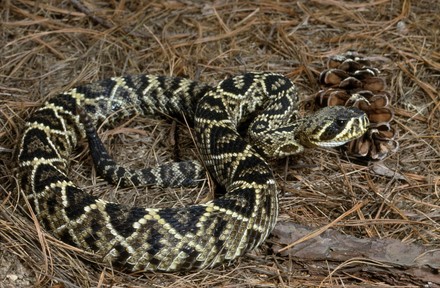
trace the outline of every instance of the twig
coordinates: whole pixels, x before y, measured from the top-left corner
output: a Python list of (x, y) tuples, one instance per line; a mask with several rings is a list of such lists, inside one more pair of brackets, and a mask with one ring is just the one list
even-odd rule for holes
[(81, 3), (81, 1), (77, 0), (70, 0), (73, 5), (77, 9), (85, 14), (95, 22), (105, 27), (110, 29), (114, 28), (114, 25), (108, 21), (100, 17), (96, 16), (94, 12), (90, 11), (86, 6)]

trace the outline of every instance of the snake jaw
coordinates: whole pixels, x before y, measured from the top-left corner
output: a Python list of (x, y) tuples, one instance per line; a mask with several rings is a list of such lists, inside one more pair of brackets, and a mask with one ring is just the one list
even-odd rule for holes
[(323, 147), (327, 148), (340, 146), (348, 142), (356, 139), (363, 135), (367, 130), (369, 126), (369, 121), (367, 115), (359, 109), (352, 107), (349, 108), (341, 106), (333, 106), (331, 107), (325, 107), (307, 118), (303, 123), (299, 138), (304, 146), (309, 147)]

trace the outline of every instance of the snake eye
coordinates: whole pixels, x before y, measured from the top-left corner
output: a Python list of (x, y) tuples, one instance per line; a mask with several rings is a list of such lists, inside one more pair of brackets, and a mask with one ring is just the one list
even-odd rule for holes
[(347, 124), (347, 120), (345, 119), (337, 119), (336, 121), (336, 125), (341, 128), (345, 126)]

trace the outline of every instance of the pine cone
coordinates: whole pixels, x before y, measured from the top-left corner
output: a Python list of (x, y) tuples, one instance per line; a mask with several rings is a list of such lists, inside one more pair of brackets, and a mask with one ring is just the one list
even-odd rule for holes
[(362, 110), (367, 114), (370, 121), (370, 126), (366, 133), (358, 139), (348, 143), (348, 152), (356, 156), (379, 160), (383, 159), (388, 155), (395, 152), (398, 148), (398, 142), (395, 140), (396, 136), (396, 132), (389, 123), (393, 120), (394, 112), (390, 105), (390, 101), (392, 94), (386, 91), (386, 84), (383, 78), (377, 77), (380, 73), (379, 69), (372, 67), (370, 61), (359, 54), (354, 52), (349, 52), (345, 54), (333, 56), (329, 58), (327, 65), (328, 69), (324, 70), (319, 77), (319, 81), (323, 89), (316, 94), (315, 102), (318, 107), (333, 106), (337, 105), (348, 106), (353, 106)]

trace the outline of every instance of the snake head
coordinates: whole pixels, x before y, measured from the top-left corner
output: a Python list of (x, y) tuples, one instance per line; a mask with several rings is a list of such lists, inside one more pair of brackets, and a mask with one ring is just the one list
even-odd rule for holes
[(354, 107), (332, 106), (330, 107), (326, 107), (307, 117), (306, 117), (299, 130), (299, 137), (301, 144), (307, 147), (334, 147), (342, 145), (363, 135), (367, 130), (369, 126), (369, 121), (367, 115), (360, 109)]

